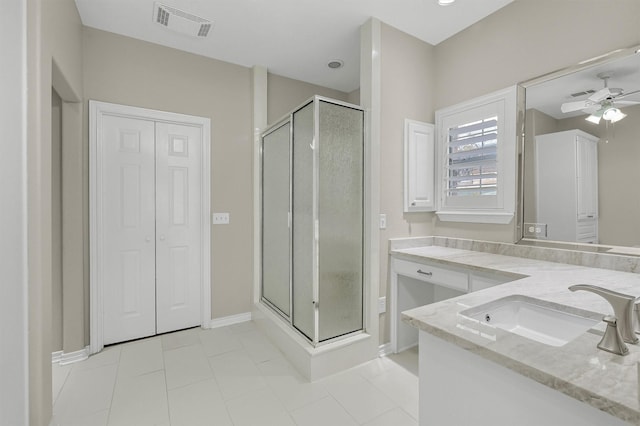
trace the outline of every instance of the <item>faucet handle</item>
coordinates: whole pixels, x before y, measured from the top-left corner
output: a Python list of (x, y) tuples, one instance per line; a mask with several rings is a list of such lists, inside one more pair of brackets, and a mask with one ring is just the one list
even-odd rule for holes
[(624, 341), (617, 327), (617, 320), (615, 316), (606, 315), (602, 320), (607, 323), (607, 327), (603, 336), (597, 347), (602, 350), (623, 356), (628, 354), (629, 350)]

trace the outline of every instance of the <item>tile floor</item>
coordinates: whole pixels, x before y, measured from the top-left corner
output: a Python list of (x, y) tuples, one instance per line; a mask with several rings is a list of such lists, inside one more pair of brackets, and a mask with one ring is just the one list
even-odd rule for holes
[(310, 384), (298, 374), (282, 355), (256, 328), (252, 321), (227, 327), (208, 330), (196, 328), (109, 347), (85, 361), (65, 366), (53, 365), (54, 417), (50, 426), (228, 426), (288, 426), (345, 426), (350, 425), (385, 426), (416, 426), (418, 405), (417, 350), (412, 350), (376, 360)]

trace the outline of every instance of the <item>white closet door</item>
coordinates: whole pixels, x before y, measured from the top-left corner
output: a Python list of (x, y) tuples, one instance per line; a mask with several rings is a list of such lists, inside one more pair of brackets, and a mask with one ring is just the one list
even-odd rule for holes
[(102, 122), (103, 157), (105, 166), (102, 173), (103, 191), (101, 195), (103, 228), (102, 237), (104, 242), (102, 246), (104, 263), (102, 267), (104, 287), (104, 344), (113, 343), (156, 334), (155, 301), (155, 218), (154, 181), (155, 157), (154, 153), (155, 137), (154, 122), (144, 120), (105, 115)]
[(201, 176), (202, 140), (201, 129), (192, 126), (163, 123), (156, 123), (156, 147), (157, 153), (156, 176), (156, 288), (157, 332), (160, 333), (199, 325), (201, 309), (201, 223), (201, 198), (200, 189)]

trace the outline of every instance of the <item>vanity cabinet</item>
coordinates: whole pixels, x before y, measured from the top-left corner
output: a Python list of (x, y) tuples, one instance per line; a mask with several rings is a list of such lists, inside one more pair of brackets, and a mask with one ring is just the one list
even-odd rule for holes
[(434, 170), (434, 157), (435, 153), (434, 138), (434, 125), (413, 120), (405, 119), (404, 142), (404, 212), (424, 212), (435, 211)]
[(547, 225), (547, 239), (585, 243), (598, 243), (598, 179), (597, 148), (598, 138), (579, 130), (566, 131), (536, 136), (535, 172), (536, 176), (536, 222)]
[(467, 293), (484, 289), (510, 281), (515, 278), (489, 272), (480, 272), (463, 267), (458, 267), (446, 265), (425, 259), (418, 262), (392, 257), (391, 262), (390, 303), (391, 351), (396, 353), (418, 345), (418, 330), (402, 321), (401, 316), (402, 312), (407, 310), (459, 296)]

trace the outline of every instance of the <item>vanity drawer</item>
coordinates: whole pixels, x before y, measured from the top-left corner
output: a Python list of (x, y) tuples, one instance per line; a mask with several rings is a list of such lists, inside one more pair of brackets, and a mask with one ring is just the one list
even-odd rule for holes
[(576, 242), (582, 242), (595, 243), (597, 239), (597, 222), (594, 220), (589, 220), (585, 221), (580, 221), (577, 223), (576, 234)]
[(447, 287), (466, 292), (468, 291), (468, 273), (457, 271), (431, 265), (396, 259), (394, 261), (394, 273), (419, 280)]

